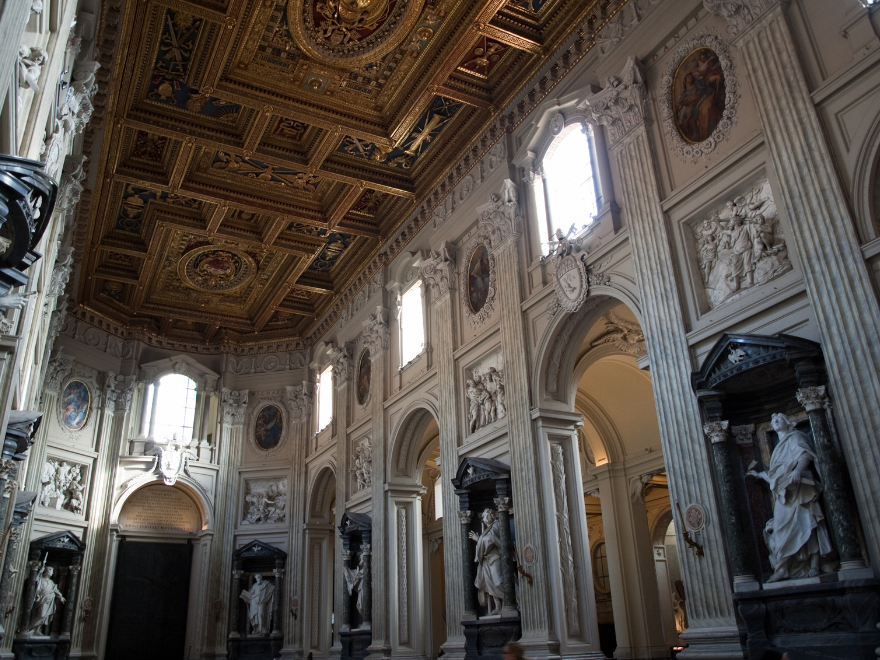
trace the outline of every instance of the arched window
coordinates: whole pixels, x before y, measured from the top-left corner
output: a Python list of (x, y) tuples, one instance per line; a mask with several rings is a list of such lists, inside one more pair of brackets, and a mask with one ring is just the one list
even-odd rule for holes
[(176, 434), (179, 441), (189, 443), (192, 439), (196, 405), (197, 389), (195, 381), (181, 374), (171, 373), (160, 378), (156, 384), (149, 384), (145, 399), (145, 412), (149, 410), (149, 418), (145, 413), (145, 428), (150, 427), (149, 435), (159, 442), (170, 441)]
[(421, 353), (425, 345), (424, 314), (423, 307), (422, 284), (421, 280), (417, 280), (414, 284), (401, 294), (400, 300), (399, 317), (400, 341), (400, 364), (401, 368), (414, 359)]
[(333, 390), (332, 375), (333, 369), (332, 365), (328, 365), (319, 375), (318, 390), (318, 432), (326, 428), (332, 420), (333, 416)]
[(550, 145), (543, 159), (545, 191), (545, 202), (547, 213), (547, 232), (551, 237), (556, 230), (561, 229), (565, 234), (573, 224), (579, 230), (593, 221), (598, 213), (600, 195), (595, 174), (595, 153), (592, 129), (589, 125), (573, 124), (563, 129)]

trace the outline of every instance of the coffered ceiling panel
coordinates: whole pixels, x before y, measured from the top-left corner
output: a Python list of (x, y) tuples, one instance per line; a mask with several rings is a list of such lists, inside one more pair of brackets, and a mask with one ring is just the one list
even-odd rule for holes
[(296, 339), (306, 334), (462, 153), (540, 65), (597, 4), (580, 0), (299, 0), (143, 0), (127, 11), (109, 98), (109, 118), (91, 212), (88, 250), (78, 293), (81, 305), (123, 325), (187, 341), (224, 342)]

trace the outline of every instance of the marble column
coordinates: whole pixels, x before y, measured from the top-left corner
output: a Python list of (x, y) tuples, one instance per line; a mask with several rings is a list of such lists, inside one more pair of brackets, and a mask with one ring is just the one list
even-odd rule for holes
[(232, 587), (229, 597), (230, 601), (229, 614), (229, 627), (228, 636), (237, 638), (241, 636), (241, 632), (239, 628), (241, 601), (239, 596), (242, 590), (241, 581), (243, 573), (241, 566), (241, 562), (236, 562), (235, 568), (232, 572)]
[(470, 548), (472, 542), (469, 538), (470, 525), (473, 518), (473, 511), (467, 510), (465, 511), (457, 511), (461, 529), (461, 558), (463, 569), (463, 585), (464, 599), (462, 620), (473, 620), (477, 618), (476, 601), (474, 583), (476, 578), (474, 565), (475, 549)]
[(70, 635), (73, 625), (77, 609), (77, 598), (80, 579), (82, 556), (75, 556), (73, 563), (69, 568), (69, 575), (64, 613), (64, 617), (60, 633), (62, 635)]
[(797, 399), (806, 410), (810, 421), (816, 453), (816, 463), (823, 482), (823, 496), (825, 507), (825, 514), (832, 532), (840, 558), (840, 571), (865, 568), (859, 543), (857, 527), (857, 514), (852, 504), (852, 497), (844, 459), (840, 454), (834, 442), (828, 422), (828, 409), (830, 405), (824, 386), (803, 387), (796, 392)]
[(372, 631), (372, 640), (368, 649), (369, 657), (373, 660), (390, 655), (392, 650), (389, 622), (391, 594), (389, 590), (390, 580), (389, 570), (388, 525), (394, 522), (388, 520), (389, 513), (386, 504), (386, 469), (388, 445), (385, 429), (385, 414), (384, 403), (387, 389), (386, 378), (389, 356), (387, 349), (389, 340), (388, 310), (380, 306), (363, 324), (362, 340), (365, 347), (369, 349), (372, 366), (371, 386), (372, 466), (371, 498), (372, 502), (372, 516), (370, 572), (372, 594), (370, 623)]
[(291, 436), (293, 443), (293, 453), (288, 481), (289, 504), (288, 511), (290, 530), (290, 549), (287, 560), (288, 590), (288, 604), (280, 618), (286, 618), (285, 645), (281, 652), (282, 658), (303, 657), (304, 651), (303, 606), (305, 596), (303, 592), (306, 543), (303, 526), (295, 521), (306, 520), (307, 485), (306, 458), (308, 442), (312, 434), (312, 416), (314, 393), (314, 384), (305, 381), (299, 386), (286, 386), (287, 404), (292, 425)]
[[(89, 523), (86, 533), (87, 542), (83, 558), (83, 568), (80, 578), (86, 597), (91, 597), (95, 605), (94, 615), (85, 621), (74, 621), (72, 635), (72, 648), (81, 648), (85, 653), (96, 652), (101, 642), (98, 638), (101, 622), (110, 606), (109, 592), (105, 583), (108, 577), (103, 569), (109, 558), (111, 545), (109, 521), (114, 495), (114, 478), (122, 448), (128, 416), (136, 386), (136, 376), (123, 376), (108, 372), (105, 382), (103, 405), (103, 415), (97, 440), (98, 456), (93, 467), (94, 474), (108, 476), (102, 479), (93, 479), (88, 500), (87, 519)], [(104, 592), (108, 594), (107, 598), (101, 597)], [(35, 477), (39, 480), (39, 470)]]
[(272, 635), (281, 634), (282, 608), (284, 589), (284, 582), (283, 578), (285, 570), (283, 561), (277, 560), (273, 572), (275, 578), (272, 607), (272, 624), (271, 631)]
[(880, 471), (880, 445), (876, 436), (880, 418), (880, 308), (855, 229), (855, 223), (829, 147), (785, 13), (788, 3), (770, 0), (705, 0), (705, 8), (728, 19), (728, 29), (741, 53), (745, 72), (751, 86), (780, 191), (780, 201), (790, 221), (790, 239), (794, 245), (821, 338), (831, 386), (835, 394), (836, 416), (863, 524), (866, 542), (875, 570), (880, 564), (880, 498), (876, 498), (876, 476)]
[(20, 604), (20, 610), (18, 632), (24, 633), (29, 629), (37, 587), (37, 582), (42, 567), (42, 563), (39, 559), (31, 558), (27, 565), (28, 569), (27, 579), (23, 595)]
[(507, 428), (510, 451), (512, 494), (516, 509), (515, 517), (518, 547), (534, 547), (533, 584), (521, 583), (519, 606), (524, 646), (528, 655), (550, 654), (550, 622), (547, 609), (547, 551), (543, 542), (545, 521), (542, 514), (542, 501), (540, 495), (539, 470), (532, 427), (527, 353), (523, 349), (526, 343), (522, 312), (522, 286), (519, 242), (522, 220), (515, 184), (505, 179), (499, 195), (492, 195), (490, 202), (477, 208), (479, 214), (479, 231), (485, 245), (495, 257), (497, 273), (496, 281), (507, 412)]
[(704, 425), (704, 431), (711, 443), (719, 498), (719, 507), (727, 545), (727, 552), (735, 591), (747, 590), (759, 588), (755, 575), (750, 549), (753, 542), (753, 533), (744, 509), (745, 493), (741, 483), (741, 463), (737, 446), (730, 437), (728, 421), (710, 421)]
[(364, 593), (364, 600), (362, 618), (363, 620), (361, 628), (367, 629), (372, 628), (373, 614), (373, 579), (371, 534), (364, 532), (361, 548), (361, 554), (364, 560), (364, 573), (362, 585)]
[[(590, 123), (605, 126), (607, 142), (619, 177), (618, 199), (622, 200), (631, 240), (636, 278), (640, 293), (640, 321), (646, 337), (663, 454), (669, 480), (670, 498), (684, 509), (689, 503), (700, 503), (709, 512), (717, 511), (708, 452), (703, 436), (700, 413), (690, 385), (691, 361), (677, 283), (673, 275), (676, 271), (666, 219), (663, 212), (651, 143), (644, 122), (647, 103), (647, 93), (640, 64), (631, 56), (619, 78), (612, 78), (607, 88), (588, 99), (587, 112)], [(742, 658), (725, 560), (721, 530), (711, 514), (703, 534), (706, 550), (704, 558), (685, 551), (681, 557), (683, 579), (686, 587), (690, 628), (681, 637), (690, 645), (679, 656), (684, 660), (691, 657)], [(680, 519), (677, 525), (680, 547), (684, 547)]]
[[(454, 355), (455, 345), (455, 257), (451, 247), (444, 243), (439, 251), (431, 252), (421, 265), (421, 271), (432, 305), (431, 316), (433, 323), (432, 342), (437, 369), (438, 391), (452, 393), (457, 391)], [(467, 532), (454, 512), (460, 508), (451, 481), (458, 463), (458, 431), (461, 427), (456, 396), (442, 396), (439, 401), (438, 418), (440, 452), (442, 509), (445, 513), (442, 520), (444, 547), (453, 548), (468, 544)], [(446, 600), (446, 641), (442, 646), (444, 655), (456, 660), (464, 656), (464, 637), (461, 622), (465, 617), (475, 618), (476, 612), (472, 589), (474, 575), (468, 580), (463, 567), (472, 564), (472, 558), (463, 560), (460, 552), (444, 552), (444, 576)], [(470, 595), (470, 606), (467, 596), (460, 598), (462, 593)]]
[[(334, 416), (333, 421), (337, 446), (335, 522), (333, 522), (334, 534), (341, 524), (345, 509), (345, 503), (348, 498), (348, 479), (350, 458), (348, 448), (348, 420), (352, 363), (350, 350), (345, 346), (329, 348), (327, 355), (329, 363), (333, 365), (334, 401)], [(337, 537), (334, 547), (334, 617), (337, 621), (342, 621), (342, 604), (347, 596), (342, 569), (342, 544)], [(335, 626), (333, 643), (330, 653), (331, 657), (338, 657), (341, 653), (341, 644), (339, 636), (339, 626)]]
[(510, 520), (511, 502), (509, 497), (501, 496), (494, 498), (494, 503), (498, 512), (499, 528), (500, 554), (502, 573), (502, 589), (503, 599), (502, 616), (516, 616), (517, 607), (512, 566), (513, 566), (512, 547), (510, 528)]
[(590, 474), (598, 478), (610, 584), (614, 613), (614, 620), (617, 643), (616, 658), (645, 658), (668, 657), (660, 616), (657, 583), (644, 499), (640, 488), (635, 494), (622, 466), (607, 463), (590, 470)]
[[(341, 625), (341, 630), (346, 631), (351, 630), (351, 625), (352, 621), (351, 614), (351, 603), (347, 593), (343, 595), (341, 606), (341, 615), (340, 619)], [(343, 568), (350, 567), (349, 564), (351, 560), (351, 552), (348, 550), (343, 550), (342, 556), (343, 564)]]
[[(211, 546), (209, 573), (209, 591), (208, 602), (219, 600), (225, 602), (234, 601), (231, 608), (237, 606), (238, 594), (230, 598), (232, 554), (234, 550), (234, 533), (239, 502), (239, 487), (237, 467), (241, 462), (242, 447), (244, 439), (244, 424), (248, 401), (248, 390), (231, 390), (225, 387), (221, 389), (219, 463), (216, 487), (215, 510), (215, 541)], [(206, 641), (202, 648), (206, 651), (212, 650), (219, 657), (226, 657), (228, 632), (222, 621), (210, 616), (205, 627)]]
[(10, 615), (14, 613), (18, 605), (14, 596), (15, 592), (12, 588), (15, 566), (18, 561), (18, 553), (22, 538), (22, 527), (31, 512), (38, 493), (31, 491), (16, 493), (16, 501), (8, 536), (7, 544), (3, 555), (2, 574), (0, 574), (0, 625), (0, 639), (6, 638), (6, 627), (11, 626), (10, 632), (14, 632), (14, 618), (10, 619)]

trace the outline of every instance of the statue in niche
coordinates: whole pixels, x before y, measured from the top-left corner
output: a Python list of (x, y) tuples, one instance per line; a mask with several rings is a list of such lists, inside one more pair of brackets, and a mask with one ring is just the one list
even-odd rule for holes
[(778, 442), (772, 453), (769, 470), (756, 473), (753, 462), (746, 475), (766, 480), (773, 497), (773, 516), (765, 526), (765, 538), (774, 572), (767, 582), (774, 582), (791, 578), (818, 576), (822, 570), (827, 572), (832, 568), (827, 564), (820, 569), (820, 558), (828, 555), (832, 549), (823, 511), (818, 501), (822, 488), (814, 468), (816, 456), (808, 437), (796, 429), (794, 424), (785, 414), (777, 413), (771, 417), (771, 426), (778, 436)]
[(478, 599), (481, 606), (487, 606), (489, 616), (500, 614), (503, 603), (501, 545), (499, 523), (496, 511), (486, 508), (481, 515), (482, 527), (480, 535), (471, 530), (469, 538), (476, 542), (475, 562), (478, 564), (475, 585), (478, 590)]
[(363, 584), (365, 565), (365, 559), (362, 552), (356, 569), (352, 569), (343, 565), (343, 577), (347, 591), (350, 596), (357, 592), (356, 605), (357, 610), (363, 617), (364, 611), (364, 593)]
[(257, 573), (254, 583), (250, 590), (243, 590), (239, 597), (248, 604), (248, 612), (249, 634), (267, 634), (271, 617), (270, 608), (275, 588), (274, 584), (264, 581), (262, 574)]
[(52, 579), (54, 572), (53, 567), (48, 566), (43, 569), (42, 575), (38, 579), (29, 634), (34, 635), (48, 635), (50, 626), (53, 619), (56, 607), (56, 598), (65, 604), (65, 599)]

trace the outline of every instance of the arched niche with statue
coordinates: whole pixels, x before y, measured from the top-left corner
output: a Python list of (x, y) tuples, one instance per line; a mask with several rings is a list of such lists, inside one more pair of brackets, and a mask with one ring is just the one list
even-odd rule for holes
[(278, 657), (283, 644), (282, 621), (282, 608), (284, 596), (284, 569), (288, 553), (261, 541), (255, 540), (235, 551), (233, 557), (232, 583), (230, 597), (230, 621), (227, 647), (229, 660), (271, 660)]

